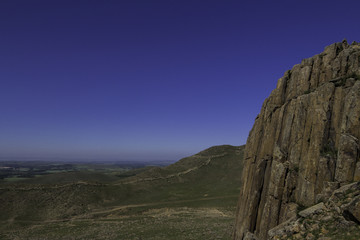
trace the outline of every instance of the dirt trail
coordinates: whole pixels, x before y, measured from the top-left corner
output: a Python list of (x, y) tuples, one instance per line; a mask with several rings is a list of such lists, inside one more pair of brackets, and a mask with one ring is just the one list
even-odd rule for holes
[(224, 154), (205, 156), (195, 156), (198, 158), (208, 158), (207, 161), (198, 166), (193, 167), (183, 171), (177, 173), (166, 175), (168, 176), (160, 177), (153, 177), (143, 178), (127, 181), (126, 180), (120, 183), (114, 185), (127, 184), (131, 184), (140, 182), (144, 182), (158, 180), (165, 180), (171, 178), (177, 177), (188, 174), (189, 173), (197, 170), (201, 168), (202, 167), (209, 165), (209, 164), (213, 158), (223, 157), (227, 154), (225, 152)]

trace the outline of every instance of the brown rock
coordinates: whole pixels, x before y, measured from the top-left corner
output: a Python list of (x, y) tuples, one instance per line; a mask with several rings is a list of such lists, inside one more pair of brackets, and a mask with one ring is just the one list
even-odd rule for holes
[(343, 215), (347, 220), (355, 222), (355, 223), (360, 224), (360, 196), (359, 196), (355, 198), (345, 207), (344, 208)]
[(258, 240), (258, 239), (253, 233), (247, 232), (245, 235), (244, 240)]
[(303, 239), (303, 236), (299, 233), (295, 234), (293, 236), (294, 239)]
[(305, 239), (307, 240), (311, 240), (315, 239), (315, 236), (311, 233), (309, 233), (307, 234)]
[(246, 232), (254, 233), (260, 239), (266, 239), (268, 231), (283, 222), (294, 216), (294, 204), (310, 207), (320, 201), (325, 201), (336, 187), (347, 184), (355, 180), (360, 180), (360, 149), (359, 145), (360, 129), (360, 44), (354, 43), (350, 45), (345, 41), (327, 46), (323, 53), (304, 60), (285, 73), (279, 80), (276, 88), (264, 102), (262, 108), (248, 137), (245, 152), (245, 161), (242, 177), (242, 184), (237, 213), (234, 235), (234, 239), (243, 239)]
[(324, 203), (322, 202), (318, 204), (308, 208), (304, 210), (299, 212), (299, 216), (306, 218), (307, 217), (314, 214), (319, 213), (323, 211), (324, 211), (325, 207)]

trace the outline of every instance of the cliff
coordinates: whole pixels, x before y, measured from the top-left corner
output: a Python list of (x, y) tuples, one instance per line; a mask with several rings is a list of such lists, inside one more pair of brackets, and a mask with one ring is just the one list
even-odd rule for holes
[(327, 46), (322, 54), (303, 60), (300, 64), (296, 65), (282, 77), (278, 81), (276, 88), (265, 101), (248, 138), (245, 150), (242, 178), (242, 186), (239, 199), (234, 235), (234, 239), (243, 239), (247, 235), (255, 235), (260, 239), (268, 239), (268, 231), (280, 224), (296, 216), (300, 208), (308, 207), (328, 199), (334, 190), (344, 185), (360, 180), (359, 142), (360, 131), (360, 44), (355, 42), (350, 45), (345, 41)]

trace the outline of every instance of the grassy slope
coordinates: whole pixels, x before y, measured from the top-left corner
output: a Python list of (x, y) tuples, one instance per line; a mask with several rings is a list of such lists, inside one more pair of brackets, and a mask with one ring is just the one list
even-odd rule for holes
[[(135, 198), (130, 198), (131, 202), (148, 201), (165, 201), (174, 200), (193, 199), (205, 197), (232, 195), (237, 195), (240, 181), (240, 175), (242, 166), (241, 161), (243, 154), (243, 147), (236, 147), (225, 145), (210, 148), (193, 156), (185, 158), (165, 168), (155, 168), (137, 175), (124, 181), (124, 183), (131, 181), (136, 183), (129, 184), (137, 193)], [(198, 166), (198, 169), (186, 173), (186, 170), (194, 168)], [(185, 174), (176, 175), (176, 173), (185, 173)]]
[[(4, 223), (1, 230), (6, 232), (10, 229), (18, 229), (20, 234), (42, 236), (41, 230), (46, 235), (48, 227), (41, 224), (48, 221), (46, 226), (55, 225), (59, 225), (59, 229), (81, 235), (81, 231), (87, 232), (87, 227), (92, 226), (95, 218), (100, 219), (112, 217), (116, 218), (116, 222), (126, 216), (129, 220), (122, 223), (126, 225), (133, 220), (150, 219), (144, 212), (154, 208), (163, 209), (180, 209), (184, 207), (207, 208), (221, 208), (231, 211), (236, 205), (241, 169), (241, 160), (243, 156), (243, 147), (236, 147), (224, 145), (210, 148), (195, 155), (181, 160), (167, 167), (161, 168), (152, 167), (141, 172), (134, 176), (118, 180), (112, 176), (104, 175), (100, 173), (82, 172), (61, 173), (45, 176), (41, 179), (37, 179), (37, 184), (30, 184), (25, 182), (21, 184), (0, 186), (0, 219)], [(82, 228), (70, 230), (61, 222), (49, 222), (54, 220), (73, 220), (78, 217), (83, 218), (82, 222), (77, 222)], [(26, 232), (37, 228), (14, 228), (14, 226), (35, 223), (41, 225), (39, 232)], [(177, 221), (185, 220), (170, 216), (163, 224), (172, 229)], [(206, 218), (214, 223), (222, 218), (224, 223), (232, 222), (232, 217), (220, 215), (215, 218)], [(204, 221), (203, 216), (195, 215), (190, 211), (189, 216), (200, 223)], [(128, 204), (139, 204), (140, 207), (118, 208)], [(186, 220), (182, 229), (186, 231)], [(207, 231), (200, 233), (207, 235)], [(131, 231), (125, 234), (132, 235)]]

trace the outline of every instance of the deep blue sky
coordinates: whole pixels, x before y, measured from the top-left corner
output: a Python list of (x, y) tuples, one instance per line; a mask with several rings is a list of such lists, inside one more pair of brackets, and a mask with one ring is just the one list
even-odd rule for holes
[(284, 72), (303, 59), (321, 52), (326, 45), (346, 39), (360, 41), (359, 20), (360, 1), (260, 1), (164, 0), (73, 1), (60, 0), (32, 1), (1, 0), (0, 8), (0, 158), (57, 158), (72, 159), (175, 160), (195, 153), (213, 145), (225, 144), (240, 145), (244, 143), (263, 102)]

